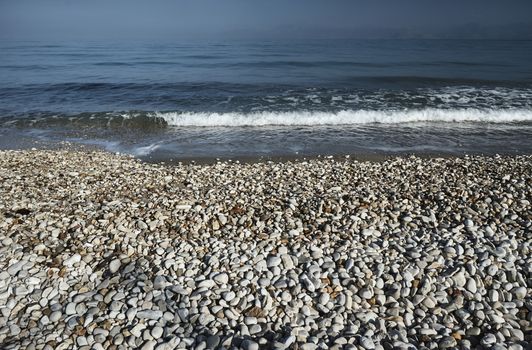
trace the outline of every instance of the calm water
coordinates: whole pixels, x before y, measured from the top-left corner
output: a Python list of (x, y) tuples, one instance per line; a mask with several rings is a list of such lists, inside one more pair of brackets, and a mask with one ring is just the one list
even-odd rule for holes
[(377, 153), (532, 153), (532, 41), (460, 41), (358, 40), (344, 41), (193, 43), (82, 43), (0, 42), (0, 147), (12, 148), (30, 145), (34, 141), (49, 143), (67, 141), (97, 145), (113, 151), (126, 152), (148, 158), (180, 158)]

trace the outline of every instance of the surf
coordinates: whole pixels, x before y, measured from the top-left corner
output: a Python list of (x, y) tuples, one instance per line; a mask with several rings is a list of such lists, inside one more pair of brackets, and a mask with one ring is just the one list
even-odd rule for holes
[(216, 112), (156, 112), (150, 115), (156, 119), (163, 120), (168, 126), (183, 127), (252, 126), (311, 126), (373, 124), (399, 124), (425, 122), (450, 123), (470, 122), (475, 123), (499, 123), (532, 122), (532, 109), (434, 109), (430, 108), (417, 110), (344, 110), (335, 112), (321, 111), (286, 111), (280, 112), (266, 111), (245, 113), (233, 112), (220, 113)]

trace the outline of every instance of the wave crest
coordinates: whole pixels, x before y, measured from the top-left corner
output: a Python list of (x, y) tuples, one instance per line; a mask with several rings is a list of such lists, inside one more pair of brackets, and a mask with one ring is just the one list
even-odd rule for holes
[(395, 110), (391, 111), (363, 110), (346, 110), (335, 112), (307, 111), (273, 112), (253, 112), (249, 113), (229, 112), (224, 113), (208, 112), (156, 112), (152, 116), (162, 119), (170, 126), (184, 127), (189, 126), (280, 126), (345, 125), (368, 124), (395, 124), (425, 122), (443, 122), (447, 123), (460, 122), (502, 123), (521, 122), (532, 122), (532, 110), (526, 109), (489, 110), (469, 109), (424, 109), (422, 110)]

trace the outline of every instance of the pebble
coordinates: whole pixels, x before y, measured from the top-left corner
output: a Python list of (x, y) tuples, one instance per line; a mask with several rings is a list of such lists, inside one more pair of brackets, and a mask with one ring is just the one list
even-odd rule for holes
[(208, 336), (206, 340), (206, 345), (208, 349), (214, 349), (219, 345), (220, 341), (220, 336), (216, 335), (210, 335), (212, 336)]
[(258, 350), (260, 345), (255, 342), (247, 339), (245, 339), (242, 343), (241, 345), (242, 349), (247, 350)]
[(525, 299), (526, 295), (527, 295), (527, 291), (526, 287), (522, 286), (524, 287), (518, 287), (513, 290), (513, 294), (515, 295), (518, 300), (522, 300)]
[(140, 349), (143, 350), (153, 350), (157, 344), (156, 341), (152, 340), (149, 340), (145, 342)]
[(81, 261), (81, 255), (76, 253), (77, 254), (74, 254), (63, 262), (63, 266), (64, 265), (68, 267), (73, 267), (73, 266)]
[(223, 285), (228, 283), (229, 279), (228, 275), (225, 273), (221, 273), (217, 275), (212, 279), (217, 283)]
[(455, 347), (457, 344), (456, 339), (450, 336), (445, 336), (447, 337), (443, 337), (439, 342), (439, 348), (446, 349)]
[(276, 256), (269, 256), (267, 260), (267, 265), (270, 269), (272, 267), (278, 266), (281, 264), (282, 260), (280, 257)]
[(120, 269), (121, 265), (121, 261), (119, 259), (115, 259), (111, 261), (109, 265), (109, 270), (111, 273), (115, 273)]
[(375, 345), (373, 341), (369, 338), (365, 337), (361, 337), (360, 341), (360, 345), (365, 349), (375, 349)]
[(456, 273), (452, 278), (455, 283), (456, 286), (459, 287), (463, 287), (465, 286), (467, 281), (464, 273), (460, 271), (461, 272)]
[(230, 291), (223, 294), (223, 297), (225, 301), (230, 302), (235, 299), (236, 295), (235, 292), (231, 291)]
[(371, 299), (373, 296), (374, 295), (372, 290), (369, 288), (363, 288), (359, 293), (360, 297), (362, 297), (364, 299)]
[(164, 331), (162, 327), (158, 326), (156, 326), (151, 330), (151, 334), (154, 339), (158, 339), (162, 336)]
[(477, 286), (475, 280), (471, 278), (470, 277), (467, 281), (466, 285), (466, 289), (470, 292), (472, 293), (476, 293), (477, 291)]
[(481, 344), (488, 347), (491, 345), (496, 343), (497, 341), (497, 339), (495, 335), (490, 333), (487, 333), (481, 340)]
[(161, 311), (151, 310), (143, 310), (137, 312), (136, 317), (142, 319), (146, 319), (157, 320), (161, 318), (162, 317), (162, 313)]
[(27, 262), (23, 261), (17, 261), (8, 267), (7, 272), (12, 276), (16, 275), (22, 268), (25, 264)]
[[(301, 161), (242, 164), (227, 161), (201, 165), (170, 165), (143, 163), (129, 157), (98, 152), (36, 151), (0, 151), (0, 238), (0, 343), (16, 348), (144, 349), (333, 349), (424, 349), (469, 348), (522, 349), (531, 320), (525, 311), (529, 297), (527, 272), (532, 262), (527, 236), (531, 209), (530, 156), (437, 158), (395, 157), (377, 163), (321, 158)], [(75, 168), (76, 181), (63, 175)], [(17, 214), (18, 207), (31, 209), (31, 214)], [(499, 179), (511, 173), (504, 183)]]

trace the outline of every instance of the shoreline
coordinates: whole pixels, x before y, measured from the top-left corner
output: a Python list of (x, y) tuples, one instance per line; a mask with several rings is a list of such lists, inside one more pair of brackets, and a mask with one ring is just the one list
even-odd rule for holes
[(168, 153), (141, 156), (123, 152), (114, 152), (96, 144), (93, 145), (67, 141), (58, 142), (27, 139), (14, 143), (10, 141), (0, 145), (0, 152), (19, 151), (25, 152), (42, 151), (52, 151), (91, 152), (100, 152), (112, 155), (119, 155), (134, 158), (148, 164), (183, 165), (195, 164), (198, 165), (209, 165), (226, 162), (238, 164), (249, 164), (269, 162), (304, 162), (314, 160), (324, 160), (369, 162), (381, 162), (397, 158), (417, 157), (422, 159), (445, 158), (461, 158), (469, 156), (494, 157), (492, 156), (512, 157), (520, 154), (507, 154), (503, 153), (499, 154), (469, 153), (460, 154), (448, 152), (434, 152), (430, 151), (416, 152), (362, 152), (338, 154), (284, 154), (264, 156), (225, 156), (219, 157), (213, 156), (207, 157), (203, 156), (177, 157), (173, 157)]
[(417, 157), (411, 156), (364, 161), (342, 158), (249, 162), (185, 163), (172, 166), (81, 147), (81, 149), (0, 151), (0, 342), (7, 348), (123, 348), (162, 349), (184, 348), (287, 349), (493, 348), (525, 349), (530, 342), (531, 285), (532, 262), (530, 234), (532, 215), (532, 155), (510, 156)]

